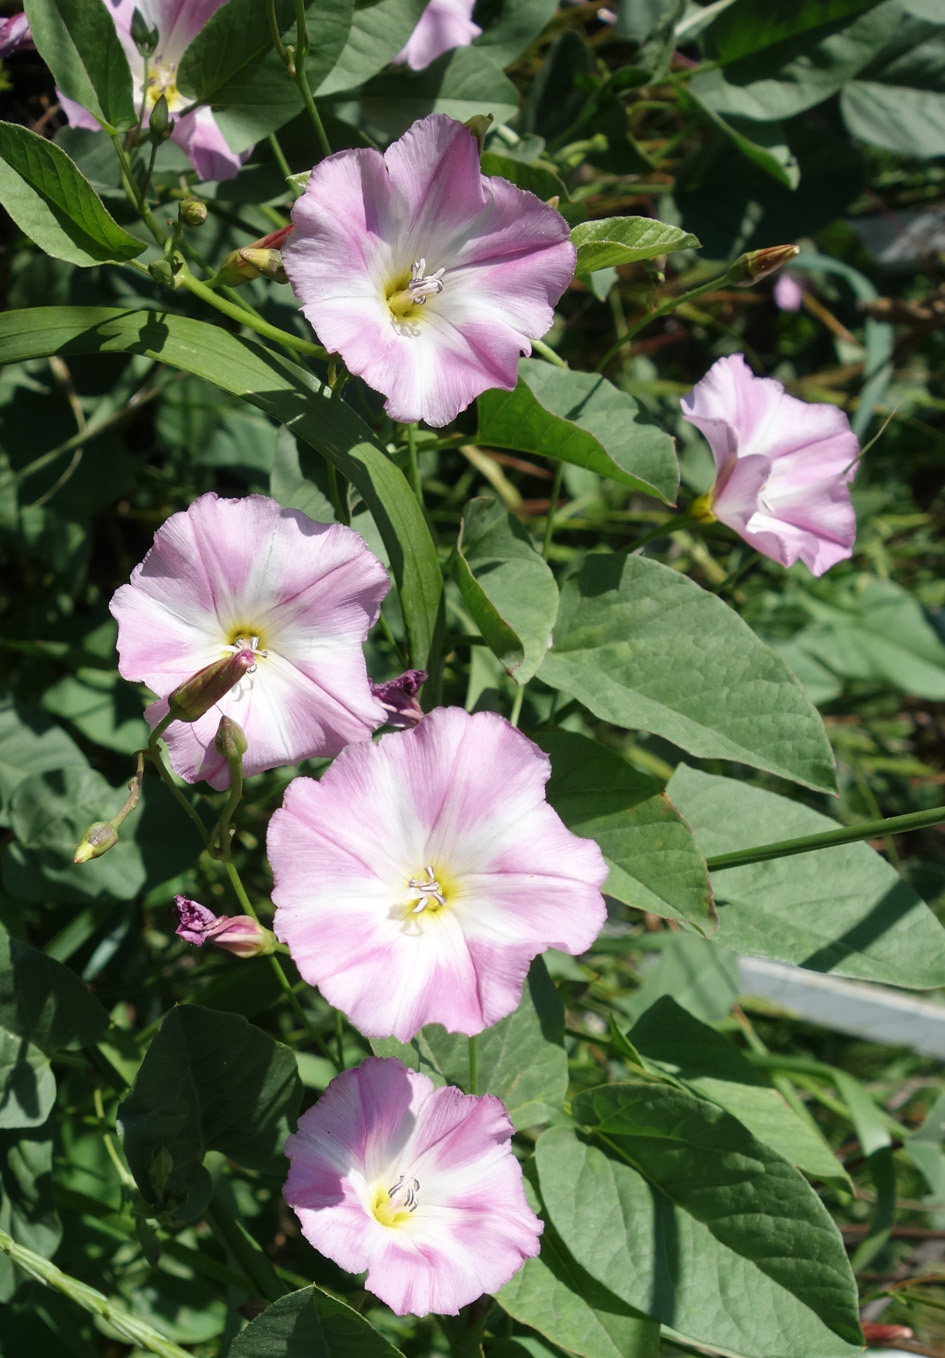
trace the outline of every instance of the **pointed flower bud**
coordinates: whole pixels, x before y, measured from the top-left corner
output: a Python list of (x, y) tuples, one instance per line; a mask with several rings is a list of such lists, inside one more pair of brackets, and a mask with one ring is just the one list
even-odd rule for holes
[(247, 646), (232, 654), (226, 656), (199, 670), (175, 689), (168, 697), (168, 709), (174, 720), (194, 723), (207, 712), (234, 687), (244, 675), (255, 668), (257, 660), (254, 650)]
[(397, 678), (380, 684), (371, 683), (372, 693), (387, 713), (386, 724), (396, 729), (404, 729), (416, 726), (422, 719), (424, 714), (415, 696), (428, 677), (427, 672), (420, 670), (408, 670)]
[(207, 219), (208, 213), (207, 204), (193, 194), (188, 194), (180, 200), (178, 211), (178, 218), (182, 224), (191, 227), (198, 227), (204, 224)]
[(157, 145), (169, 137), (174, 125), (170, 118), (168, 101), (162, 92), (152, 106), (148, 130), (151, 143)]
[(785, 264), (797, 257), (800, 252), (796, 244), (770, 247), (744, 253), (733, 264), (727, 275), (727, 282), (735, 286), (748, 287), (772, 274)]
[(130, 35), (135, 46), (142, 56), (147, 57), (153, 54), (157, 47), (159, 39), (159, 31), (157, 27), (150, 27), (141, 11), (136, 7), (133, 12), (130, 24)]
[(175, 900), (180, 920), (176, 933), (185, 941), (199, 947), (208, 941), (240, 957), (245, 958), (268, 954), (274, 951), (276, 944), (275, 936), (250, 916), (215, 916), (211, 910), (195, 901), (178, 895)]
[(214, 741), (214, 749), (230, 763), (241, 760), (248, 748), (247, 739), (242, 727), (233, 719), (227, 715), (222, 715)]
[(224, 260), (212, 283), (217, 286), (223, 285), (235, 287), (254, 280), (262, 274), (279, 282), (288, 282), (282, 267), (280, 247), (295, 228), (291, 225), (273, 232), (230, 253)]
[(74, 864), (81, 864), (104, 854), (117, 843), (119, 837), (116, 827), (110, 822), (97, 821), (91, 824), (82, 837), (76, 849), (74, 856)]

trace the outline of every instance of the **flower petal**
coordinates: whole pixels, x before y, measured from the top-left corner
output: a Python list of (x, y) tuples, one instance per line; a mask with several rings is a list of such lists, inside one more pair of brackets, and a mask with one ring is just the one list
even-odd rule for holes
[(423, 70), (446, 51), (466, 46), (483, 31), (470, 20), (475, 0), (430, 0), (406, 45), (394, 59), (394, 63), (406, 63), (414, 70)]

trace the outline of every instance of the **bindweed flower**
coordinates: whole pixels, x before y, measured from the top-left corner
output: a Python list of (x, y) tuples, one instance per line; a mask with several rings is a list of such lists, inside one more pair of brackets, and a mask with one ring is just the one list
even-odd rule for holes
[(544, 798), (551, 763), (542, 751), (498, 714), (440, 707), (413, 729), (345, 749), (320, 780), (294, 779), (269, 826), (268, 851), (274, 875), (275, 932), (288, 948), (301, 974), (366, 1035), (410, 1041), (424, 1024), (438, 1022), (451, 1031), (473, 1036), (516, 1009), (531, 959), (550, 946), (576, 955), (590, 947), (606, 918), (600, 887), (608, 873), (597, 843), (572, 835)]
[(339, 353), (349, 369), (387, 397), (386, 412), (393, 420), (445, 425), (487, 388), (514, 389), (519, 355), (531, 353), (530, 339), (543, 335), (552, 324), (554, 306), (571, 279), (576, 256), (564, 218), (533, 195), (500, 178), (480, 174), (477, 136), (466, 126), (440, 113), (419, 120), (382, 155), (371, 149), (345, 150), (316, 165), (292, 213), (295, 229), (282, 250), (283, 265), (303, 311), (328, 350)]
[[(193, 40), (226, 0), (124, 0), (104, 0), (128, 59), (132, 75), (135, 108), (144, 110), (143, 126), (148, 126), (152, 109), (163, 94), (173, 125), (171, 137), (184, 151), (201, 180), (221, 180), (234, 177), (251, 150), (237, 154), (231, 150), (209, 107), (201, 107), (180, 117), (180, 111), (190, 106), (193, 100), (178, 89), (177, 73), (182, 58)], [(158, 39), (152, 55), (144, 57), (132, 37), (132, 20), (137, 8), (148, 30), (157, 29)], [(101, 124), (78, 103), (59, 94), (60, 102), (71, 126), (98, 130)]]
[(416, 696), (428, 677), (427, 671), (409, 670), (396, 678), (379, 684), (371, 682), (371, 688), (375, 697), (386, 711), (386, 724), (396, 729), (405, 729), (416, 725), (425, 717)]
[(414, 70), (423, 70), (445, 52), (456, 48), (468, 46), (483, 30), (470, 19), (476, 0), (430, 0), (423, 12), (406, 45), (394, 59), (394, 63), (406, 63)]
[(274, 935), (250, 916), (217, 916), (208, 908), (193, 900), (177, 895), (175, 901), (180, 920), (176, 933), (185, 941), (199, 948), (207, 941), (237, 956), (244, 958), (270, 954), (277, 944)]
[(303, 1234), (314, 1247), (352, 1274), (367, 1270), (366, 1286), (398, 1315), (457, 1314), (461, 1307), (504, 1285), (526, 1259), (537, 1255), (543, 1224), (526, 1204), (521, 1170), (509, 1146), (513, 1129), (502, 1101), (494, 1096), (475, 1097), (448, 1086), (435, 1089), (429, 1077), (408, 1069), (395, 1059), (371, 1058), (335, 1077), (317, 1102), (299, 1118), (298, 1132), (287, 1139), (286, 1151), (291, 1163), (284, 1196), (299, 1218)]
[(754, 377), (741, 354), (719, 359), (681, 403), (684, 418), (699, 428), (709, 442), (717, 468), (716, 483), (699, 507), (704, 518), (715, 518), (728, 525), (756, 550), (788, 567), (800, 558), (817, 576), (851, 554), (857, 528), (848, 485), (856, 473), (859, 445), (845, 414), (832, 405), (807, 403), (786, 394), (780, 381)]
[(20, 12), (9, 17), (0, 19), (0, 60), (7, 58), (10, 54), (19, 48), (34, 49), (34, 45), (25, 12)]
[(125, 678), (147, 684), (162, 699), (146, 708), (145, 716), (153, 728), (169, 710), (166, 695), (204, 668), (250, 651), (255, 662), (244, 677), (195, 722), (172, 722), (164, 734), (173, 768), (189, 783), (205, 778), (217, 789), (229, 784), (229, 765), (214, 743), (221, 716), (230, 715), (244, 730), (247, 746), (243, 767), (246, 776), (313, 756), (332, 756), (350, 741), (365, 740), (384, 719), (384, 712), (371, 693), (361, 646), (390, 586), (385, 569), (356, 533), (344, 526), (320, 524), (263, 496), (221, 500), (211, 492), (168, 519), (156, 534), (153, 546), (109, 605), (118, 623), (119, 671)]

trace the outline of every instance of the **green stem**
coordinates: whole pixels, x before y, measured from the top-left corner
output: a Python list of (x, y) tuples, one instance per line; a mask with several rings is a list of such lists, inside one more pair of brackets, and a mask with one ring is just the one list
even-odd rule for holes
[[(287, 181), (290, 180), (292, 175), (291, 168), (286, 158), (279, 142), (275, 134), (269, 134), (268, 141), (275, 160)], [(296, 189), (292, 189), (296, 197), (300, 196), (300, 191)]]
[(658, 523), (628, 545), (627, 551), (636, 551), (653, 540), (690, 527), (698, 521), (693, 517), (690, 507)]
[(157, 221), (150, 209), (134, 178), (130, 160), (117, 134), (113, 132), (109, 134), (119, 160), (123, 185), (130, 200), (147, 226), (157, 243), (163, 247), (168, 239), (167, 234)]
[(191, 1354), (162, 1335), (148, 1324), (114, 1304), (100, 1292), (66, 1273), (38, 1254), (18, 1244), (5, 1232), (0, 1229), (0, 1248), (15, 1265), (39, 1282), (67, 1296), (90, 1314), (101, 1317), (128, 1342), (163, 1358), (192, 1358)]
[(521, 713), (526, 685), (522, 684), (517, 687), (513, 700), (512, 708), (509, 719), (511, 725), (517, 728)]
[(469, 1093), (473, 1095), (478, 1095), (478, 1061), (477, 1038), (471, 1035), (468, 1040), (469, 1078)]
[(165, 727), (172, 720), (169, 715), (152, 731), (147, 748), (147, 754), (159, 775), (175, 799), (197, 828), (205, 847), (209, 845), (209, 835), (200, 817), (176, 783), (171, 772), (165, 764), (159, 738)]
[(322, 121), (315, 105), (305, 70), (305, 62), (309, 49), (309, 41), (305, 18), (305, 0), (295, 0), (297, 39), (295, 62), (295, 80), (301, 94), (324, 156), (330, 156), (332, 152)]
[(731, 268), (724, 273), (682, 294), (672, 297), (656, 308), (646, 313), (635, 323), (628, 326), (626, 333), (613, 344), (596, 366), (595, 371), (600, 373), (621, 348), (632, 342), (636, 335), (652, 322), (707, 293), (715, 290), (729, 282), (733, 269)]
[(419, 458), (416, 443), (416, 424), (412, 423), (406, 426), (409, 463), (410, 482), (421, 511), (424, 507), (423, 488), (419, 465)]
[(328, 471), (329, 493), (338, 522), (350, 527), (350, 512), (348, 508), (347, 496), (342, 496), (340, 483), (336, 467), (332, 462), (327, 463)]
[(557, 505), (563, 480), (564, 464), (560, 462), (555, 467), (554, 476), (550, 492), (548, 516), (546, 520), (542, 550), (543, 557), (547, 559), (552, 543)]
[(325, 360), (328, 356), (327, 351), (320, 345), (301, 339), (222, 297), (218, 293), (196, 278), (184, 264), (177, 276), (177, 282), (212, 307), (263, 336), (287, 348), (311, 357)]
[(781, 858), (811, 851), (934, 826), (945, 823), (945, 806), (862, 823), (849, 826), (839, 826), (832, 830), (757, 847), (714, 856), (707, 859), (707, 865), (710, 872)]
[(214, 1235), (233, 1256), (256, 1291), (269, 1302), (276, 1302), (290, 1290), (279, 1279), (268, 1256), (242, 1223), (230, 1211), (217, 1194), (203, 1213)]
[(533, 351), (539, 354), (548, 361), (554, 365), (566, 369), (569, 367), (568, 363), (557, 354), (551, 347), (540, 340), (532, 340), (531, 343)]
[[(210, 837), (211, 851), (215, 844), (223, 861), (228, 862), (230, 858), (230, 839), (229, 828), (232, 817), (243, 795), (243, 775), (241, 758), (228, 761), (231, 775), (231, 785), (227, 803)], [(253, 914), (251, 905), (247, 913)], [(240, 881), (240, 889), (242, 892), (242, 885)]]

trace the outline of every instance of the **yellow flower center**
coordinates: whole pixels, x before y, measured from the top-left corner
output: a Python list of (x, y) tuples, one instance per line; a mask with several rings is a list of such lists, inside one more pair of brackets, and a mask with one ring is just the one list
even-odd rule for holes
[(447, 909), (450, 895), (456, 892), (456, 883), (433, 864), (426, 864), (418, 874), (409, 878), (406, 887), (406, 919), (421, 922), (439, 914)]
[(425, 275), (426, 261), (422, 258), (413, 262), (410, 271), (404, 270), (390, 281), (385, 290), (385, 297), (392, 316), (398, 320), (418, 318), (428, 297), (439, 295), (445, 289), (442, 279), (445, 269), (441, 268), (431, 275)]
[[(230, 630), (225, 648), (237, 653), (245, 649), (250, 649), (257, 658), (263, 660), (268, 659), (269, 651), (264, 644), (264, 637), (261, 630), (256, 630), (256, 624), (242, 624)], [(256, 669), (255, 663), (247, 673), (252, 674)]]
[(148, 63), (145, 84), (145, 102), (149, 111), (163, 94), (165, 98), (170, 112), (186, 103), (177, 86), (177, 62), (164, 62), (163, 57), (159, 55), (152, 58)]
[(394, 1228), (404, 1227), (420, 1204), (420, 1185), (418, 1180), (400, 1175), (388, 1189), (379, 1185), (375, 1192), (372, 1204), (372, 1211), (376, 1220), (385, 1227)]

